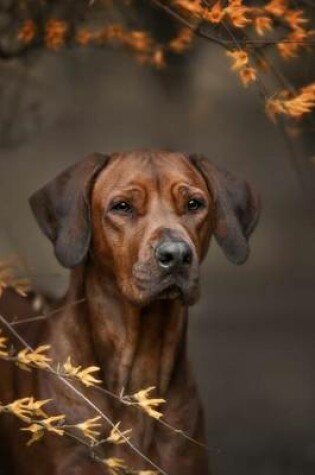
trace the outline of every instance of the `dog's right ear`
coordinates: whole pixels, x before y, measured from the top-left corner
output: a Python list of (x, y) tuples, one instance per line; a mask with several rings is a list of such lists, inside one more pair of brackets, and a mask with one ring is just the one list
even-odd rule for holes
[(204, 157), (199, 155), (194, 154), (189, 156), (190, 161), (199, 171), (206, 181), (207, 186), (215, 201), (216, 211), (216, 225), (214, 234), (218, 243), (229, 260), (235, 264), (242, 264), (248, 258), (249, 252), (249, 238), (255, 228), (259, 218), (261, 205), (259, 197), (248, 183), (237, 176), (221, 168), (217, 167)]
[(65, 170), (50, 182), (31, 196), (29, 202), (36, 219), (42, 231), (53, 242), (55, 254), (61, 264), (68, 268), (73, 268), (84, 260), (89, 248), (91, 234), (90, 211), (90, 195), (93, 184), (98, 174), (105, 166), (109, 160), (109, 156), (98, 154), (93, 154)]

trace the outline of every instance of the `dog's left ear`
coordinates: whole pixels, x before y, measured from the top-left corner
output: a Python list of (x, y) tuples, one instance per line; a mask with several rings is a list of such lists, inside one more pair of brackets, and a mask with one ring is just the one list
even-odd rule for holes
[(195, 155), (190, 155), (189, 159), (203, 176), (207, 184), (209, 190), (215, 201), (216, 215), (215, 237), (228, 259), (235, 264), (241, 264), (245, 262), (249, 254), (249, 247), (248, 240), (258, 221), (260, 212), (260, 200), (258, 196), (247, 182), (227, 171), (215, 166), (203, 156)]
[(30, 205), (40, 227), (43, 232), (53, 243), (55, 254), (61, 264), (68, 268), (72, 268), (82, 262), (88, 252), (91, 235), (90, 210), (90, 192), (97, 174), (104, 168), (110, 157), (100, 154), (93, 154), (67, 169), (30, 197)]

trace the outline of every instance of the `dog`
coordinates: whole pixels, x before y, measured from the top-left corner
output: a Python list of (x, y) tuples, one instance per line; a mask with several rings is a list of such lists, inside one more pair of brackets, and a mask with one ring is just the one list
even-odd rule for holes
[[(202, 156), (163, 151), (143, 150), (106, 155), (93, 154), (64, 171), (30, 198), (30, 205), (41, 230), (52, 242), (55, 254), (61, 265), (71, 270), (69, 289), (61, 310), (47, 321), (37, 333), (35, 341), (51, 345), (50, 356), (54, 362), (64, 362), (70, 356), (75, 365), (99, 367), (104, 388), (113, 393), (133, 394), (148, 387), (155, 387), (157, 397), (166, 399), (162, 408), (164, 421), (201, 443), (206, 442), (202, 409), (186, 353), (187, 309), (199, 298), (199, 268), (206, 255), (210, 241), (214, 237), (228, 259), (235, 264), (242, 264), (249, 256), (249, 238), (257, 223), (260, 209), (260, 200), (250, 185), (235, 175), (219, 168)], [(131, 440), (136, 447), (168, 475), (205, 475), (209, 473), (207, 451), (178, 434), (168, 429), (138, 409), (126, 406), (99, 392), (90, 392), (89, 388), (79, 388), (108, 416), (121, 423), (121, 430), (132, 428)], [(21, 475), (94, 475), (110, 473), (104, 466), (89, 457), (89, 451), (80, 444), (49, 434), (30, 448), (25, 448), (25, 435), (7, 417), (2, 441), (7, 445), (12, 463), (10, 473)], [(9, 368), (0, 388), (0, 400), (32, 395), (38, 399), (49, 399), (50, 413), (67, 415), (67, 423), (73, 424), (94, 416), (95, 412), (59, 380), (47, 372), (37, 371), (25, 374), (16, 368), (14, 376), (8, 376)], [(153, 470), (150, 466), (126, 444), (106, 444), (106, 457), (120, 457), (135, 470)], [(103, 436), (110, 432), (106, 427)]]

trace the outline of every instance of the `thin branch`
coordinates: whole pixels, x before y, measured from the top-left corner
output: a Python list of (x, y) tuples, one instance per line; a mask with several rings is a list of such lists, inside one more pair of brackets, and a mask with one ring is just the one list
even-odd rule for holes
[(194, 26), (184, 18), (172, 9), (158, 0), (151, 0), (151, 2), (181, 23), (192, 31), (198, 36), (209, 40), (227, 49), (228, 45), (225, 41), (218, 38), (217, 37), (201, 31), (202, 25)]
[[(89, 399), (64, 377), (60, 375), (51, 368), (53, 374), (69, 388), (73, 392), (88, 405), (104, 420), (113, 428), (115, 427), (114, 422)], [(141, 458), (160, 473), (163, 475), (169, 475), (154, 462), (139, 450), (124, 434), (119, 431), (120, 435), (127, 445)], [(35, 351), (24, 339), (12, 326), (0, 313), (0, 322), (30, 351)]]
[(65, 309), (74, 306), (78, 305), (86, 301), (86, 298), (82, 298), (80, 299), (75, 301), (67, 304), (47, 313), (47, 314), (35, 316), (33, 317), (28, 317), (23, 319), (10, 322), (12, 326), (14, 326), (28, 323), (32, 323), (38, 321), (45, 320)]
[[(160, 424), (189, 441), (209, 452), (214, 452), (212, 451), (220, 452), (220, 449), (214, 448), (209, 448), (204, 444), (191, 437), (182, 430), (175, 427), (168, 423), (162, 419), (156, 419), (156, 422)], [(118, 395), (103, 387), (94, 385), (91, 388), (114, 399), (118, 401), (122, 404), (127, 406), (131, 406), (136, 408), (149, 417), (147, 413), (142, 411), (141, 407), (135, 403), (130, 402), (120, 395)], [(70, 375), (61, 372), (59, 368), (55, 369), (52, 366), (40, 368), (34, 364), (29, 363), (29, 367), (33, 369), (40, 369), (50, 374), (62, 376), (69, 380), (73, 379)], [(3, 359), (6, 361), (10, 361), (16, 363), (19, 361), (17, 357), (13, 356), (8, 356)]]

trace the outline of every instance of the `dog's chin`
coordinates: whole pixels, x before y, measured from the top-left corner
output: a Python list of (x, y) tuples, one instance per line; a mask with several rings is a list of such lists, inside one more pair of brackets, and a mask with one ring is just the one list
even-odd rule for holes
[(168, 285), (154, 285), (150, 286), (146, 289), (138, 289), (134, 294), (132, 299), (133, 303), (139, 306), (145, 306), (150, 304), (155, 301), (170, 300), (177, 300), (181, 302), (184, 306), (190, 306), (196, 303), (200, 295), (199, 286), (186, 286), (172, 283)]
[(156, 293), (153, 299), (158, 300), (174, 300), (176, 299), (181, 301), (185, 305), (193, 305), (198, 300), (199, 296), (199, 288), (189, 289), (191, 288), (183, 288), (175, 284), (168, 287), (160, 292)]

